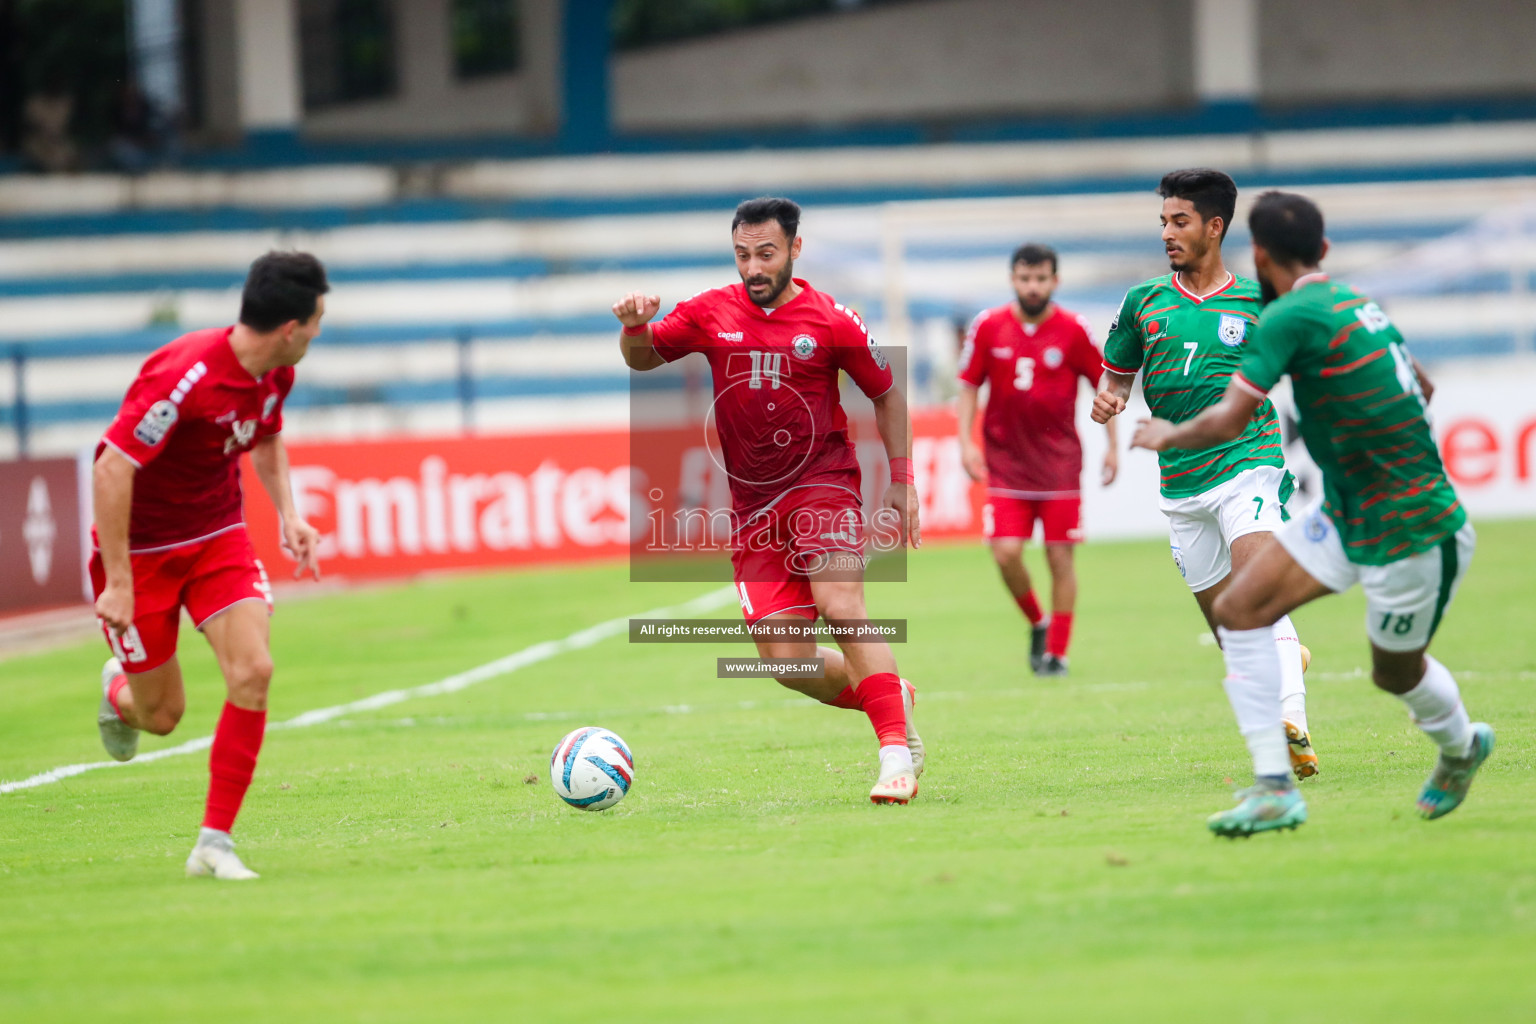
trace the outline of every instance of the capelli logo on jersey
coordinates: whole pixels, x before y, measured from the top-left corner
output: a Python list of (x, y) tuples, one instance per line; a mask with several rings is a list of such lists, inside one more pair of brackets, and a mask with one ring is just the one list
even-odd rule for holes
[(717, 332), (717, 338), (721, 340), (732, 342), (740, 342), (744, 340), (744, 332), (737, 331), (735, 332)]

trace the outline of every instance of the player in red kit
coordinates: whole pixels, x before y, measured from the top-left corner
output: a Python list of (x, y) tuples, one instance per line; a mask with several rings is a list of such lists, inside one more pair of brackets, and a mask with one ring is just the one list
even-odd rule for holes
[(99, 620), (113, 653), (103, 669), (98, 724), (104, 746), (115, 759), (126, 762), (136, 754), (140, 730), (166, 736), (175, 728), (185, 709), (184, 685), (175, 652), (182, 607), (209, 641), (226, 682), (227, 698), (211, 743), (209, 791), (201, 831), (186, 864), (186, 874), (236, 881), (256, 878), (234, 852), (230, 831), (251, 781), (265, 729), (268, 685), (273, 671), (268, 647), (271, 586), (245, 532), (239, 476), (239, 457), (249, 450), (259, 478), (281, 516), (284, 545), (297, 560), (296, 577), (309, 570), (318, 578), (318, 533), (299, 516), (292, 499), (286, 452), (281, 438), (283, 402), (294, 382), (294, 369), (319, 331), (328, 283), (320, 262), (306, 253), (272, 252), (254, 261), (245, 284), (237, 325), (192, 332), (159, 349), (146, 360), (98, 448), (94, 467), (95, 549), (90, 566)]
[[(971, 478), (988, 483), (984, 525), (995, 561), (1010, 592), (1031, 626), (1031, 667), (1038, 675), (1065, 676), (1077, 585), (1072, 550), (1081, 539), (1081, 500), (1082, 446), (1074, 421), (1080, 379), (1095, 388), (1102, 371), (1103, 355), (1092, 342), (1082, 318), (1051, 302), (1057, 283), (1058, 255), (1046, 245), (1026, 244), (1012, 254), (1011, 279), (1017, 302), (984, 311), (974, 319), (960, 355), (958, 414), (963, 463)], [(1042, 524), (1047, 562), (1052, 580), (1052, 608), (1048, 620), (1041, 609), (1021, 555), (1038, 519)], [(1108, 451), (1100, 473), (1105, 486), (1115, 479), (1119, 460), (1113, 420), (1108, 423)], [(981, 384), (991, 384), (983, 421), (985, 453), (976, 445), (973, 427)]]
[[(708, 358), (715, 395), (713, 410), (732, 497), (733, 569), (744, 616), (754, 626), (772, 620), (864, 620), (864, 532), (859, 469), (839, 398), (839, 372), (845, 372), (874, 405), (876, 425), (890, 461), (891, 481), (877, 518), (888, 516), (895, 542), (919, 543), (918, 504), (912, 477), (907, 406), (889, 363), (856, 314), (793, 275), (793, 261), (800, 255), (799, 206), (786, 199), (767, 197), (743, 202), (730, 227), (741, 283), (700, 293), (652, 325), (661, 298), (636, 292), (614, 304), (625, 362), (635, 370), (650, 370), (697, 351)], [(925, 752), (911, 720), (912, 686), (899, 676), (894, 656), (886, 642), (839, 642), (841, 652), (816, 645), (814, 639), (766, 639), (758, 628), (757, 648), (764, 658), (823, 659), (824, 679), (779, 677), (780, 682), (830, 705), (866, 713), (880, 743), (880, 773), (870, 798), (875, 802), (905, 804), (916, 794)]]

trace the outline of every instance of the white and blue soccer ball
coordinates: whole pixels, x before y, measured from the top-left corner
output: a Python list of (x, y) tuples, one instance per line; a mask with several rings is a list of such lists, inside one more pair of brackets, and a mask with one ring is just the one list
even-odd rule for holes
[(597, 727), (583, 727), (570, 732), (558, 744), (551, 757), (550, 776), (555, 793), (570, 806), (589, 811), (603, 810), (621, 801), (632, 786), (635, 775), (633, 757), (625, 742), (611, 731)]

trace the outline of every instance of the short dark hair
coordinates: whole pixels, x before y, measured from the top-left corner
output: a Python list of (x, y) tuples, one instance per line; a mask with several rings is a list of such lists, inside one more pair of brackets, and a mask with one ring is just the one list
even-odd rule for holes
[(1052, 275), (1058, 274), (1058, 254), (1052, 247), (1038, 243), (1025, 243), (1017, 248), (1013, 253), (1010, 262), (1010, 269), (1014, 268), (1021, 264), (1032, 266), (1050, 262)]
[(251, 266), (243, 289), (239, 322), (261, 332), (271, 331), (292, 320), (307, 321), (314, 314), (319, 296), (330, 290), (323, 264), (311, 254), (293, 251), (271, 251), (257, 258)]
[(1322, 259), (1324, 242), (1324, 219), (1320, 207), (1302, 195), (1269, 190), (1258, 197), (1248, 216), (1249, 228), (1253, 241), (1278, 262), (1290, 265), (1315, 266)]
[(799, 205), (790, 199), (771, 196), (762, 196), (741, 202), (736, 209), (731, 225), (732, 234), (742, 223), (753, 225), (776, 221), (784, 231), (787, 241), (792, 242), (798, 233), (801, 211)]
[(1157, 192), (1163, 198), (1178, 198), (1188, 200), (1205, 221), (1219, 215), (1223, 220), (1222, 238), (1224, 238), (1233, 221), (1238, 190), (1231, 176), (1222, 171), (1208, 168), (1193, 168), (1170, 172), (1161, 179)]

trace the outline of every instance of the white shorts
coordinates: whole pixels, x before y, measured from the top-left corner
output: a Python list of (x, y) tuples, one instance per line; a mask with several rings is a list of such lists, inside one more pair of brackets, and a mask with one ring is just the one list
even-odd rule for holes
[(1254, 533), (1277, 533), (1288, 519), (1284, 504), (1294, 490), (1294, 480), (1284, 468), (1263, 466), (1246, 471), (1197, 495), (1175, 499), (1160, 496), (1159, 507), (1169, 520), (1171, 552), (1175, 563), (1192, 592), (1201, 592), (1222, 581), (1231, 571), (1230, 544), (1238, 538)]
[(1309, 575), (1334, 592), (1344, 592), (1358, 581), (1367, 598), (1366, 629), (1371, 643), (1382, 650), (1398, 652), (1426, 648), (1464, 575), (1475, 551), (1475, 532), (1469, 522), (1435, 548), (1385, 565), (1358, 565), (1348, 560), (1335, 524), (1320, 505), (1291, 520), (1276, 536), (1284, 548)]

